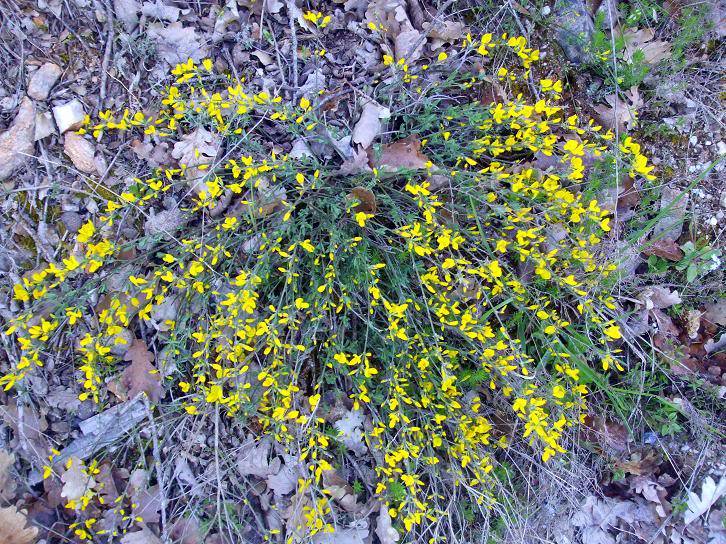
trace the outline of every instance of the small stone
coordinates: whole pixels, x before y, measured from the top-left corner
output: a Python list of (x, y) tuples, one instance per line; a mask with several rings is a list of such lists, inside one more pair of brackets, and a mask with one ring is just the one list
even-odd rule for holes
[(79, 100), (75, 99), (67, 103), (53, 107), (53, 114), (60, 133), (62, 134), (69, 130), (76, 130), (81, 127), (85, 117), (85, 112), (82, 104)]
[(0, 181), (10, 176), (15, 169), (23, 165), (34, 154), (35, 111), (33, 101), (26, 97), (22, 101), (18, 112), (11, 126), (5, 131), (0, 134)]
[(52, 88), (61, 76), (62, 70), (58, 65), (51, 63), (45, 63), (32, 75), (28, 87), (27, 94), (32, 98), (39, 100), (46, 100), (48, 97)]
[(726, 143), (723, 141), (719, 141), (717, 144), (717, 150), (719, 155), (725, 155), (726, 153)]
[(689, 139), (689, 143), (692, 145), (696, 145), (698, 143), (698, 139), (696, 135), (691, 135)]
[(542, 16), (546, 16), (550, 14), (551, 13), (551, 9), (550, 7), (545, 5), (541, 10), (541, 14)]
[(708, 225), (712, 226), (713, 227), (717, 226), (718, 222), (717, 218), (714, 215), (707, 220)]
[(63, 223), (67, 230), (71, 233), (77, 233), (80, 229), (83, 223), (81, 216), (77, 212), (68, 211), (61, 214), (60, 219)]
[(64, 148), (64, 153), (69, 157), (76, 168), (82, 172), (89, 174), (96, 172), (96, 165), (94, 160), (95, 154), (95, 148), (93, 144), (82, 136), (74, 132), (70, 132), (65, 135)]
[(35, 119), (35, 124), (34, 141), (38, 141), (51, 135), (56, 131), (51, 112), (45, 112), (43, 113), (37, 113)]

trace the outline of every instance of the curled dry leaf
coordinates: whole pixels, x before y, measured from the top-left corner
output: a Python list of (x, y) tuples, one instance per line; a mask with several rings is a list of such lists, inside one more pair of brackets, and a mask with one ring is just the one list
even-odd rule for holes
[(585, 429), (586, 438), (590, 441), (600, 445), (605, 449), (610, 449), (619, 452), (627, 451), (629, 439), (628, 430), (621, 424), (607, 419), (603, 416), (596, 416), (588, 415), (585, 419), (584, 429)]
[(405, 59), (409, 64), (421, 58), (425, 41), (421, 39), (423, 35), (417, 30), (412, 28), (401, 32), (395, 37), (394, 46), (396, 60)]
[(670, 289), (662, 286), (650, 286), (642, 291), (638, 298), (643, 304), (647, 310), (658, 309), (665, 309), (682, 302), (681, 298), (676, 290), (671, 291)]
[(464, 23), (456, 21), (445, 21), (440, 23), (434, 23), (432, 28), (432, 24), (428, 22), (423, 22), (423, 29), (427, 32), (430, 39), (430, 48), (435, 51), (441, 47), (446, 43), (454, 43), (464, 38), (467, 33), (467, 29)]
[(93, 144), (82, 136), (74, 132), (69, 132), (65, 134), (64, 149), (64, 153), (68, 156), (75, 167), (82, 172), (88, 174), (96, 172), (96, 168), (94, 160), (95, 154), (95, 148)]
[(369, 148), (373, 141), (379, 134), (381, 130), (381, 120), (386, 119), (390, 117), (390, 110), (371, 100), (364, 105), (361, 115), (353, 130), (351, 139), (352, 143), (361, 145), (365, 149)]
[(154, 359), (154, 355), (148, 351), (146, 344), (143, 340), (135, 339), (124, 356), (124, 360), (132, 362), (124, 371), (121, 376), (121, 384), (127, 391), (128, 398), (133, 398), (140, 393), (144, 391), (152, 402), (158, 402), (163, 395), (163, 390), (161, 386), (161, 379), (157, 369), (151, 364)]
[(689, 492), (689, 496), (687, 504), (688, 509), (684, 515), (684, 521), (687, 525), (691, 523), (710, 509), (713, 504), (722, 496), (726, 493), (726, 477), (721, 477), (717, 485), (711, 476), (707, 476), (703, 481), (700, 496), (693, 492)]
[(74, 456), (69, 458), (65, 471), (60, 478), (64, 485), (60, 495), (70, 501), (78, 501), (86, 492), (95, 488), (97, 484), (93, 477), (85, 472), (82, 462), (79, 458)]
[(389, 513), (387, 505), (381, 504), (375, 532), (382, 544), (396, 544), (400, 538), (398, 531), (392, 527), (392, 519)]
[(333, 533), (318, 533), (312, 540), (313, 544), (364, 544), (368, 541), (369, 533), (369, 528), (366, 526), (359, 527), (337, 528)]
[(10, 506), (6, 508), (0, 508), (0, 541), (4, 544), (30, 544), (34, 542), (39, 530), (34, 527), (26, 527), (27, 521), (26, 512), (23, 510), (19, 510), (14, 506)]
[(278, 472), (267, 477), (267, 483), (268, 489), (272, 490), (276, 496), (283, 496), (288, 494), (296, 489), (298, 480), (298, 471), (292, 458), (280, 467)]
[(710, 323), (723, 326), (726, 326), (726, 299), (722, 299), (714, 303), (706, 305), (705, 311), (702, 315), (702, 318)]
[(661, 217), (653, 227), (651, 237), (656, 240), (670, 241), (674, 242), (680, 237), (682, 232), (689, 200), (689, 195), (682, 190), (674, 187), (664, 186), (662, 189), (660, 203), (660, 211)]

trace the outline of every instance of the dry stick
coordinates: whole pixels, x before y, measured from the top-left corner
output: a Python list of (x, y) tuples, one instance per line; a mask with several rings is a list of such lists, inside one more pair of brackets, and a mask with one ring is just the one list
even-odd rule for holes
[(298, 68), (297, 45), (298, 46), (294, 13), (294, 0), (287, 0), (287, 5), (290, 29), (291, 33), (292, 63), (293, 76), (292, 78), (294, 90), (298, 90)]
[(99, 111), (103, 109), (104, 102), (106, 97), (106, 91), (108, 76), (108, 68), (112, 51), (114, 32), (113, 28), (114, 22), (114, 18), (113, 11), (109, 3), (109, 0), (103, 0), (103, 2), (106, 14), (106, 30), (107, 34), (103, 60), (102, 59), (100, 88), (99, 107)]
[(153, 445), (153, 454), (159, 489), (161, 506), (161, 516), (162, 542), (169, 542), (168, 534), (169, 530), (166, 517), (167, 501), (165, 486), (165, 480), (161, 462), (160, 451), (158, 437), (158, 432), (154, 418), (149, 403), (149, 398), (143, 393), (143, 399), (144, 405), (150, 425)]

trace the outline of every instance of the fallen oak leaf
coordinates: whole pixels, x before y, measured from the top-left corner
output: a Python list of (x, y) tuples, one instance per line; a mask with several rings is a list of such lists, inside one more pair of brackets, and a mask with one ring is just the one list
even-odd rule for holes
[(600, 105), (593, 108), (599, 121), (608, 128), (622, 132), (633, 127), (637, 119), (637, 112), (644, 104), (636, 87), (631, 87), (624, 95), (628, 102), (624, 101), (616, 94), (606, 96), (605, 99), (608, 105)]
[(79, 458), (74, 456), (69, 458), (66, 464), (66, 470), (61, 476), (61, 480), (64, 484), (60, 495), (70, 501), (77, 501), (81, 499), (87, 491), (94, 489), (97, 484), (93, 476), (87, 473), (84, 469), (83, 463)]
[(642, 253), (648, 256), (653, 255), (657, 256), (672, 262), (679, 262), (684, 256), (684, 252), (674, 241), (668, 240), (657, 240), (653, 241), (649, 241), (647, 247), (642, 249)]
[(133, 398), (140, 393), (144, 391), (152, 402), (158, 402), (163, 395), (163, 390), (161, 386), (161, 378), (157, 370), (152, 364), (155, 355), (148, 351), (146, 344), (143, 340), (138, 339), (134, 339), (133, 343), (124, 356), (124, 361), (130, 361), (131, 365), (126, 368), (123, 372), (120, 379), (121, 384), (126, 390), (129, 398)]
[(414, 134), (383, 147), (378, 158), (374, 157), (372, 151), (369, 150), (369, 159), (372, 165), (385, 171), (395, 171), (399, 169), (422, 169), (431, 168), (433, 165), (429, 159), (421, 150), (421, 142)]
[(671, 43), (659, 40), (654, 40), (654, 31), (651, 27), (637, 30), (627, 30), (621, 34), (625, 44), (623, 52), (623, 56), (626, 61), (632, 62), (638, 51), (641, 51), (643, 55), (643, 61), (648, 64), (655, 64), (670, 57), (671, 53)]
[(30, 544), (34, 542), (38, 532), (37, 527), (26, 527), (27, 522), (26, 511), (17, 509), (15, 505), (4, 508), (0, 508), (0, 541), (4, 544)]

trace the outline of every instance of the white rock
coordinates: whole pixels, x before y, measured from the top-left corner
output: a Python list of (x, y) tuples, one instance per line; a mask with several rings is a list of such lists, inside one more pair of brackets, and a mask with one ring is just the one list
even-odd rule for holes
[(715, 227), (718, 223), (718, 221), (716, 217), (714, 215), (707, 220), (707, 223), (711, 226)]
[(698, 141), (698, 139), (696, 135), (691, 135), (689, 139), (689, 143), (692, 145), (696, 145)]
[(75, 99), (67, 103), (53, 107), (53, 114), (60, 133), (62, 134), (69, 130), (76, 130), (81, 127), (82, 124), (85, 117), (85, 112), (82, 104), (79, 100)]
[(49, 95), (50, 91), (62, 74), (62, 70), (58, 65), (51, 63), (45, 63), (32, 75), (28, 87), (27, 94), (32, 98), (39, 100), (45, 100)]
[(34, 140), (37, 141), (49, 136), (55, 132), (55, 127), (51, 112), (37, 113), (35, 119), (35, 127)]
[(725, 155), (726, 153), (726, 144), (724, 141), (719, 141), (717, 144), (718, 155)]
[(551, 12), (551, 8), (548, 6), (544, 6), (541, 10), (541, 14), (542, 16), (546, 16), (550, 14)]
[(26, 162), (34, 154), (34, 142), (35, 118), (34, 103), (26, 96), (22, 101), (18, 112), (11, 126), (5, 131), (0, 134), (0, 182), (11, 175), (14, 170)]

